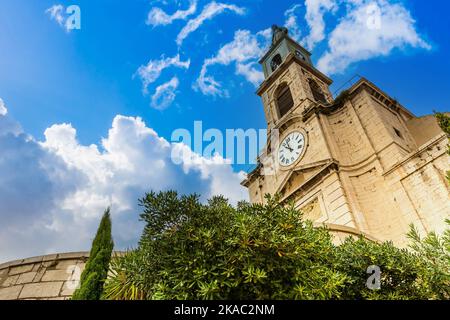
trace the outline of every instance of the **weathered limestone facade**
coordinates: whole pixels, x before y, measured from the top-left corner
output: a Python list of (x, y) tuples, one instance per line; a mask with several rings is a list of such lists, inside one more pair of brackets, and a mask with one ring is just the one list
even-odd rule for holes
[(66, 300), (70, 298), (78, 284), (82, 272), (90, 253), (82, 252), (75, 253), (66, 253), (49, 255), (31, 258), (0, 264), (0, 300)]
[[(305, 217), (320, 225), (326, 224), (334, 233), (339, 241), (350, 235), (363, 234), (369, 238), (381, 241), (392, 240), (397, 246), (407, 246), (406, 235), (412, 222), (423, 235), (429, 231), (443, 232), (445, 219), (450, 217), (450, 189), (445, 178), (445, 172), (450, 169), (450, 158), (447, 152), (448, 138), (438, 125), (433, 115), (417, 118), (404, 107), (364, 77), (334, 100), (328, 86), (333, 82), (313, 66), (309, 53), (286, 35), (274, 42), (269, 51), (261, 60), (266, 78), (257, 91), (263, 102), (270, 137), (279, 135), (279, 139), (269, 139), (257, 167), (242, 184), (248, 188), (252, 202), (264, 202), (264, 195), (279, 193), (284, 201), (294, 201), (297, 207), (303, 209)], [(292, 158), (293, 163), (284, 166), (279, 163), (279, 150), (284, 138), (293, 132), (304, 136), (305, 145), (297, 159)]]

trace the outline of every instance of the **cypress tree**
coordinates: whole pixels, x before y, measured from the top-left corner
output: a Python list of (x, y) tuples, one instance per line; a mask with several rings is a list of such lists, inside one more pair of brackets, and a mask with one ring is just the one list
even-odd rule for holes
[(111, 259), (112, 252), (114, 244), (113, 243), (111, 232), (112, 227), (110, 215), (110, 207), (105, 211), (92, 244), (90, 255), (80, 279), (80, 287), (74, 293), (71, 300), (100, 300), (103, 290), (103, 286), (108, 274), (109, 266)]

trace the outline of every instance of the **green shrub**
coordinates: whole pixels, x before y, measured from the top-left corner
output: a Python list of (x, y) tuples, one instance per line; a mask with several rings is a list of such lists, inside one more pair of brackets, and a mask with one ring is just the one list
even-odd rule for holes
[[(421, 284), (422, 288), (426, 288), (429, 299), (450, 299), (450, 228), (445, 231), (442, 236), (438, 236), (436, 233), (432, 232), (422, 239), (416, 229), (412, 225), (408, 236), (412, 241), (412, 242), (410, 247), (415, 254), (420, 257)], [(446, 220), (447, 225), (450, 227), (450, 220)]]
[[(177, 300), (220, 299), (448, 299), (449, 231), (437, 243), (433, 234), (423, 240), (412, 234), (412, 250), (398, 249), (390, 243), (378, 243), (363, 239), (348, 239), (339, 246), (334, 246), (330, 232), (323, 228), (315, 228), (310, 221), (303, 221), (302, 214), (291, 205), (287, 206), (280, 205), (277, 198), (267, 197), (267, 205), (242, 203), (232, 208), (224, 198), (217, 197), (202, 205), (196, 195), (179, 197), (176, 192), (164, 192), (159, 194), (151, 193), (139, 202), (143, 208), (142, 219), (145, 223), (145, 228), (137, 249), (112, 262), (112, 274), (105, 286), (105, 298), (121, 300), (136, 299), (173, 299)], [(371, 275), (367, 273), (368, 266), (377, 265), (381, 271), (381, 286), (379, 290), (370, 289), (365, 285)]]
[[(267, 205), (251, 205), (243, 202), (233, 209), (223, 198), (214, 198), (205, 205), (200, 204), (197, 195), (180, 197), (174, 192), (156, 194), (148, 194), (141, 202), (145, 212), (140, 216), (147, 224), (137, 250), (120, 259), (114, 269), (115, 275), (107, 284), (106, 296), (111, 299), (125, 299), (134, 297), (131, 292), (139, 292), (136, 297), (148, 299), (328, 299), (340, 296), (341, 288), (347, 279), (345, 275), (335, 270), (330, 263), (333, 259), (334, 249), (329, 233), (323, 229), (313, 227), (311, 223), (302, 222), (300, 213), (291, 206), (285, 207), (279, 205), (275, 199), (269, 198)], [(119, 289), (124, 283), (127, 289)]]
[[(390, 242), (380, 244), (361, 238), (356, 240), (352, 238), (347, 238), (341, 246), (337, 247), (336, 268), (346, 275), (351, 279), (346, 284), (342, 295), (345, 299), (394, 300), (423, 299), (428, 298), (427, 292), (421, 287), (421, 266), (420, 259), (415, 255), (405, 249), (398, 249)], [(380, 282), (380, 286), (378, 290), (372, 290), (367, 287), (367, 280), (371, 274), (367, 272), (369, 266), (377, 266), (381, 272)]]

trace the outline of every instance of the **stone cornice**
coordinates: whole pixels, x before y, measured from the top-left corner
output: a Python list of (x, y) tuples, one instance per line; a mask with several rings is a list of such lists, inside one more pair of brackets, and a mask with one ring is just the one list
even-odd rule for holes
[(339, 165), (337, 161), (331, 160), (330, 160), (328, 164), (323, 167), (320, 171), (300, 185), (292, 192), (288, 195), (284, 196), (283, 197), (280, 202), (282, 203), (286, 203), (287, 202), (293, 198), (301, 198), (297, 196), (299, 194), (306, 189), (310, 189), (310, 188), (318, 183), (325, 177), (332, 172), (338, 172), (339, 170)]
[(274, 49), (276, 49), (281, 42), (285, 39), (290, 42), (295, 46), (302, 49), (302, 51), (303, 51), (310, 56), (313, 54), (301, 46), (288, 35), (284, 35), (284, 36), (280, 38), (277, 42), (271, 45), (269, 49), (259, 61), (260, 64), (262, 64), (267, 57), (272, 53)]
[(262, 82), (256, 93), (260, 96), (264, 90), (268, 88), (277, 78), (278, 80), (279, 75), (289, 68), (289, 67), (294, 61), (310, 72), (316, 76), (328, 85), (330, 85), (334, 82), (332, 80), (317, 69), (295, 56), (294, 54), (290, 53), (286, 58), (284, 62), (270, 75)]
[(256, 168), (251, 171), (252, 172), (247, 173), (247, 178), (240, 183), (243, 186), (248, 188), (249, 184), (256, 178), (260, 176), (259, 171), (261, 170), (262, 166), (262, 165), (258, 159), (258, 164)]
[[(66, 253), (51, 254), (40, 256), (32, 257), (30, 258), (20, 259), (0, 264), (0, 270), (1, 270), (13, 267), (39, 263), (41, 262), (66, 260), (81, 259), (88, 259), (90, 254), (89, 252), (68, 252)], [(121, 255), (125, 253), (117, 251), (112, 253), (114, 255)]]
[[(384, 176), (388, 175), (400, 167), (404, 165), (412, 159), (417, 157), (417, 156), (425, 151), (431, 147), (432, 147), (447, 139), (447, 135), (444, 133), (441, 134), (432, 139), (427, 143), (423, 145), (417, 150), (409, 154), (402, 160), (398, 163), (393, 166), (389, 169), (384, 172), (383, 175)], [(440, 153), (439, 156), (441, 156), (447, 153), (447, 149), (443, 148)], [(427, 162), (422, 166), (422, 167), (429, 163)], [(433, 157), (433, 160), (438, 157), (436, 156), (437, 157)], [(416, 168), (415, 172), (420, 168)]]
[(328, 104), (324, 104), (317, 102), (302, 113), (303, 121), (305, 121), (310, 118), (314, 114), (325, 114), (327, 115), (335, 112), (342, 108), (347, 100), (351, 98), (361, 90), (365, 88), (365, 89), (369, 89), (369, 94), (390, 109), (397, 112), (400, 110), (406, 114), (411, 117), (416, 117), (409, 110), (404, 107), (397, 101), (388, 95), (378, 87), (368, 80), (363, 77), (357, 82), (348, 89), (343, 91), (340, 96), (337, 97), (333, 103)]
[(359, 230), (354, 228), (341, 225), (326, 223), (314, 223), (315, 228), (316, 227), (324, 227), (331, 231), (338, 232), (340, 232), (359, 237), (363, 237), (371, 241), (376, 242), (381, 242), (381, 241)]
[(384, 103), (387, 107), (395, 111), (400, 110), (407, 114), (411, 117), (415, 118), (415, 115), (398, 102), (398, 101), (390, 96), (373, 83), (367, 79), (361, 76), (361, 79), (351, 87), (347, 90), (352, 94), (356, 93), (360, 88), (364, 87), (371, 89), (380, 95), (383, 101), (379, 101)]
[(293, 168), (289, 173), (283, 180), (278, 187), (275, 193), (277, 193), (281, 192), (291, 178), (295, 173), (317, 168), (322, 167), (322, 169), (333, 162), (333, 160), (331, 159), (328, 159), (324, 160), (315, 162)]

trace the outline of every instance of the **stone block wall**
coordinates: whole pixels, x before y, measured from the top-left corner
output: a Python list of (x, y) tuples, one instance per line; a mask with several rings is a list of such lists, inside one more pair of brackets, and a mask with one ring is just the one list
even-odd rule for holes
[(0, 300), (65, 300), (69, 299), (78, 285), (81, 274), (84, 268), (90, 253), (84, 252), (77, 252), (73, 253), (65, 253), (42, 256), (14, 261), (2, 264), (0, 264)]

